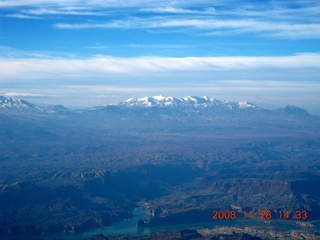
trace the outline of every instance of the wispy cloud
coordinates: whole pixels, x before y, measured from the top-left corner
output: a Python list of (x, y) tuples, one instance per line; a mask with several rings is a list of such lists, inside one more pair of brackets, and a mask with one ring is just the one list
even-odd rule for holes
[[(77, 90), (84, 91), (88, 91), (92, 93), (131, 93), (129, 94), (136, 93), (149, 93), (155, 91), (160, 91), (164, 88), (148, 87), (135, 87), (115, 86), (95, 85), (63, 85), (64, 88), (68, 89), (72, 89), (73, 91)], [(182, 88), (180, 88), (174, 88), (171, 90), (178, 90)]]
[(46, 95), (44, 94), (27, 93), (24, 92), (10, 92), (3, 94), (7, 97), (46, 97)]
[(211, 15), (216, 13), (215, 9), (212, 7), (207, 8), (199, 10), (190, 9), (171, 7), (173, 6), (168, 6), (164, 7), (157, 7), (143, 8), (138, 10), (141, 11), (146, 12), (161, 13), (186, 14), (196, 14), (198, 15), (207, 14)]
[(9, 18), (13, 18), (28, 19), (39, 19), (39, 17), (26, 14), (21, 13), (18, 13), (14, 14), (6, 14), (5, 16)]
[[(197, 86), (193, 85), (192, 87), (192, 91), (197, 92), (216, 92), (218, 91), (223, 92), (227, 88), (229, 93), (238, 91), (253, 92), (258, 92), (260, 93), (273, 91), (274, 92), (281, 92), (288, 91), (298, 93), (302, 91), (302, 90), (309, 91), (314, 88), (319, 88), (318, 84), (312, 83), (292, 83), (285, 81), (265, 81), (261, 82), (257, 81), (220, 81), (218, 80), (213, 83), (199, 84)], [(176, 93), (181, 94), (190, 91), (190, 86), (177, 86), (139, 87), (121, 86), (119, 85), (115, 86), (97, 85), (63, 85), (63, 88), (72, 90), (73, 91), (80, 91), (94, 93), (112, 93), (149, 94), (156, 93), (160, 94), (165, 93)]]
[(106, 74), (112, 74), (129, 75), (134, 74), (143, 75), (147, 72), (181, 72), (204, 71), (220, 71), (250, 69), (264, 69), (269, 68), (278, 69), (282, 68), (286, 69), (307, 68), (320, 68), (320, 54), (302, 54), (300, 55), (277, 57), (193, 57), (179, 58), (157, 57), (145, 57), (121, 58), (102, 56), (97, 56), (92, 58), (80, 59), (54, 58), (48, 59), (26, 58), (0, 58), (0, 77), (4, 79), (9, 78), (50, 78), (60, 76), (72, 78), (82, 76), (102, 76)]
[(51, 16), (59, 16), (72, 15), (85, 17), (85, 21), (77, 23), (67, 21), (54, 24), (54, 27), (58, 29), (88, 29), (92, 28), (127, 29), (166, 29), (179, 28), (185, 30), (194, 30), (203, 31), (198, 34), (223, 34), (228, 35), (235, 34), (252, 33), (261, 36), (265, 36), (281, 38), (289, 38), (320, 39), (320, 22), (319, 18), (320, 10), (320, 2), (312, 1), (276, 1), (249, 2), (239, 5), (239, 1), (231, 0), (222, 2), (201, 0), (197, 1), (168, 1), (148, 0), (118, 1), (114, 0), (110, 1), (95, 0), (95, 1), (80, 2), (76, 0), (51, 0), (47, 1), (39, 0), (28, 0), (24, 1), (12, 0), (2, 0), (0, 3), (0, 8), (9, 9), (5, 16), (19, 18), (47, 18)]
[(108, 14), (101, 11), (95, 10), (90, 11), (90, 8), (89, 10), (85, 8), (69, 9), (71, 8), (38, 8), (36, 9), (32, 9), (22, 10), (21, 13), (26, 15), (27, 16), (39, 16), (43, 15), (47, 17), (49, 15), (73, 15), (92, 16), (103, 16), (108, 15)]
[(117, 48), (120, 49), (128, 48), (147, 49), (156, 49), (154, 48), (161, 49), (191, 49), (195, 46), (189, 45), (180, 45), (162, 44), (136, 44), (118, 45), (107, 46), (103, 45), (97, 44), (96, 45), (87, 47), (87, 48), (92, 49), (100, 50), (101, 49), (113, 49)]
[(175, 1), (167, 0), (133, 0), (129, 1), (121, 0), (107, 0), (109, 1), (101, 0), (88, 1), (70, 0), (23, 0), (25, 1), (17, 0), (0, 0), (0, 7), (14, 7), (37, 6), (71, 6), (76, 7), (74, 6), (87, 7), (103, 7), (107, 8), (114, 7), (114, 8), (119, 7), (139, 7), (152, 6), (156, 7), (166, 5), (171, 5), (173, 4), (177, 6), (201, 6), (209, 3), (207, 0), (193, 0), (185, 1), (179, 0)]
[(218, 31), (221, 34), (230, 34), (253, 33), (260, 35), (274, 36), (286, 38), (320, 38), (320, 23), (308, 23), (296, 24), (276, 22), (270, 22), (251, 20), (225, 20), (215, 19), (193, 18), (184, 19), (172, 17), (173, 18), (163, 17), (153, 17), (149, 18), (132, 18), (125, 20), (119, 20), (104, 22), (89, 22), (72, 24), (68, 23), (59, 23), (54, 25), (55, 28), (62, 29), (82, 29), (97, 28), (104, 29), (102, 28), (117, 29), (144, 29), (167, 28), (191, 28), (201, 30), (206, 34), (217, 34)]

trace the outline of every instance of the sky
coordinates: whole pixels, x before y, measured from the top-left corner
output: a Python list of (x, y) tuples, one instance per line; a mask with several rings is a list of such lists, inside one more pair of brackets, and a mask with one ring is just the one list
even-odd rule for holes
[(89, 1), (73, 0), (0, 0), (0, 95), (8, 97), (17, 97), (39, 105), (61, 104), (70, 108), (79, 108), (118, 103), (132, 97), (139, 97), (159, 95), (182, 97), (190, 95), (195, 96), (209, 96), (220, 100), (253, 102), (260, 107), (271, 109), (292, 105), (304, 108), (311, 113), (320, 115), (320, 0), (280, 0), (276, 1), (258, 0), (245, 1), (241, 0), (191, 0), (185, 1), (175, 0), (93, 0)]

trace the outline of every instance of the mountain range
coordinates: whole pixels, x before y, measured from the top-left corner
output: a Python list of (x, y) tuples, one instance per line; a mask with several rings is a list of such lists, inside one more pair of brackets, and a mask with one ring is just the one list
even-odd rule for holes
[[(55, 105), (44, 107), (38, 106), (21, 99), (0, 97), (0, 121), (3, 127), (7, 129), (16, 128), (21, 125), (21, 134), (27, 129), (38, 129), (41, 125), (45, 132), (56, 127), (58, 130), (68, 128), (71, 126), (76, 127), (96, 129), (120, 129), (127, 130), (129, 129), (155, 131), (177, 131), (177, 129), (193, 130), (197, 128), (210, 128), (219, 129), (224, 132), (233, 131), (232, 129), (250, 129), (255, 132), (262, 131), (279, 129), (288, 131), (313, 127), (318, 129), (319, 125), (320, 117), (311, 115), (304, 109), (294, 106), (288, 106), (272, 110), (264, 109), (259, 107), (252, 103), (246, 102), (236, 102), (222, 101), (206, 96), (202, 97), (190, 96), (180, 98), (160, 96), (149, 96), (151, 97), (131, 98), (114, 105), (100, 106), (82, 109), (68, 109), (61, 105)], [(36, 126), (32, 128), (30, 126)]]
[(221, 101), (207, 96), (201, 97), (193, 96), (189, 96), (181, 98), (177, 98), (170, 96), (168, 97), (159, 95), (161, 96), (146, 97), (140, 98), (131, 98), (125, 101), (118, 104), (122, 106), (149, 107), (173, 107), (196, 108), (211, 108), (230, 109), (249, 108), (260, 109), (252, 103), (245, 102), (241, 102), (237, 103), (235, 102)]
[[(112, 108), (116, 107), (124, 109), (133, 108), (153, 108), (191, 110), (198, 110), (209, 109), (215, 112), (229, 112), (233, 110), (249, 109), (254, 110), (264, 111), (267, 109), (263, 109), (250, 102), (230, 102), (225, 100), (223, 101), (207, 96), (202, 97), (194, 96), (188, 96), (181, 98), (177, 98), (170, 96), (163, 96), (148, 96), (140, 98), (130, 98), (115, 105), (111, 105), (95, 107), (74, 111), (91, 111)], [(0, 109), (5, 110), (12, 110), (35, 111), (41, 113), (50, 113), (72, 111), (61, 105), (54, 105), (46, 107), (41, 107), (18, 98), (7, 98), (0, 95)], [(274, 110), (276, 112), (281, 112), (301, 114), (305, 115), (308, 114), (306, 110), (295, 106), (288, 106)]]

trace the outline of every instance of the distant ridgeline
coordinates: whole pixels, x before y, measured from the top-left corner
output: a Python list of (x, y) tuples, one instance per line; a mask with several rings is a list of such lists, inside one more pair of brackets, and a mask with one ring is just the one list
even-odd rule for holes
[(307, 110), (294, 106), (288, 106), (274, 110), (267, 110), (256, 106), (255, 104), (247, 102), (236, 102), (222, 101), (206, 96), (203, 97), (189, 96), (181, 98), (158, 96), (138, 98), (131, 98), (116, 105), (99, 106), (80, 110), (71, 110), (67, 109), (61, 105), (54, 105), (46, 107), (40, 107), (18, 98), (7, 98), (0, 95), (0, 109), (4, 110), (16, 110), (33, 111), (41, 113), (56, 113), (60, 111), (63, 112), (67, 111), (70, 112), (105, 110), (117, 108), (122, 109), (127, 108), (155, 108), (180, 110), (179, 109), (186, 111), (187, 109), (197, 111), (210, 109), (213, 112), (229, 112), (242, 109), (247, 109), (263, 112), (268, 112), (289, 114), (302, 115), (308, 115)]
[(42, 123), (53, 121), (58, 124), (74, 124), (78, 126), (105, 128), (114, 128), (125, 129), (129, 128), (144, 129), (149, 128), (153, 129), (178, 128), (188, 128), (192, 127), (209, 128), (233, 128), (242, 129), (247, 128), (272, 129), (276, 128), (287, 129), (299, 129), (312, 126), (318, 127), (319, 116), (310, 115), (305, 109), (293, 106), (288, 106), (273, 110), (269, 110), (261, 108), (252, 103), (246, 102), (236, 102), (220, 101), (216, 99), (208, 97), (199, 97), (191, 96), (179, 98), (159, 96), (138, 98), (131, 98), (125, 101), (115, 105), (100, 106), (82, 109), (72, 110), (59, 105), (44, 107), (37, 106), (24, 100), (13, 98), (0, 97), (0, 116), (4, 122), (10, 118), (10, 121), (15, 121), (19, 114), (23, 114), (24, 120), (19, 119), (19, 121), (35, 120), (40, 118)]

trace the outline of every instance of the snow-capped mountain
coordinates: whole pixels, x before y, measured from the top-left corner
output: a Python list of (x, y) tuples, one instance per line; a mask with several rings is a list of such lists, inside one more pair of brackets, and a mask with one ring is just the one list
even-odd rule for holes
[(61, 105), (56, 105), (45, 107), (41, 107), (33, 104), (27, 101), (17, 98), (11, 98), (13, 97), (8, 98), (3, 96), (0, 96), (0, 110), (4, 110), (11, 111), (9, 110), (37, 113), (43, 114), (46, 113), (51, 114), (49, 113), (64, 112), (68, 111), (69, 110), (65, 108)]
[[(189, 112), (201, 112), (209, 116), (213, 113), (215, 114), (244, 113), (259, 113), (257, 112), (264, 113), (269, 112), (269, 114), (279, 114), (303, 116), (308, 115), (308, 112), (304, 109), (293, 106), (289, 106), (273, 110), (268, 110), (257, 107), (255, 104), (247, 102), (237, 102), (221, 101), (211, 97), (206, 96), (202, 97), (192, 96), (188, 96), (181, 98), (177, 98), (170, 96), (153, 96), (138, 98), (131, 98), (116, 105), (102, 106), (79, 110), (71, 110), (66, 108), (61, 105), (57, 105), (45, 107), (38, 106), (18, 98), (7, 98), (3, 96), (0, 96), (0, 110), (5, 110), (5, 112), (27, 112), (41, 114), (74, 114), (84, 112), (89, 113), (100, 112), (116, 114), (125, 114), (128, 110), (132, 113), (141, 113), (141, 111), (135, 111), (141, 109), (148, 112), (155, 110), (164, 114), (178, 113), (183, 114)], [(241, 111), (243, 110), (249, 110), (247, 111)]]
[(158, 96), (154, 96), (152, 97), (132, 98), (130, 98), (125, 101), (120, 103), (119, 105), (124, 106), (131, 106), (156, 107), (154, 106), (160, 107), (177, 106), (179, 103), (179, 99), (172, 97)]
[[(221, 101), (207, 96), (203, 97), (189, 96), (181, 98), (158, 96), (138, 98), (132, 98), (116, 105), (111, 105), (86, 109), (81, 109), (77, 110), (67, 109), (60, 105), (44, 107), (40, 107), (23, 100), (12, 98), (0, 97), (0, 120), (1, 124), (7, 123), (7, 126), (17, 125), (22, 132), (26, 129), (32, 129), (28, 126), (35, 124), (36, 128), (42, 126), (45, 133), (48, 126), (53, 127), (60, 131), (64, 126), (68, 128), (71, 126), (84, 128), (103, 129), (149, 129), (151, 131), (168, 131), (168, 129), (182, 129), (211, 128), (229, 131), (228, 129), (249, 129), (258, 128), (262, 126), (268, 126), (282, 129), (285, 127), (298, 129), (299, 127), (319, 125), (320, 117), (309, 115), (306, 110), (292, 106), (271, 110), (264, 109), (247, 102), (235, 102)], [(54, 137), (54, 135), (44, 135), (47, 137)]]
[(26, 109), (40, 110), (40, 108), (35, 105), (32, 104), (24, 100), (23, 100), (16, 98), (8, 98), (1, 96), (0, 97), (0, 109), (21, 109), (28, 110)]
[(167, 96), (154, 96), (139, 98), (131, 98), (119, 104), (120, 106), (133, 107), (176, 107), (207, 108), (218, 108), (226, 110), (229, 109), (242, 109), (246, 108), (259, 109), (256, 105), (246, 102), (235, 102), (221, 101), (207, 96), (201, 97), (193, 96), (189, 96), (181, 98), (176, 98), (171, 96), (165, 97)]

